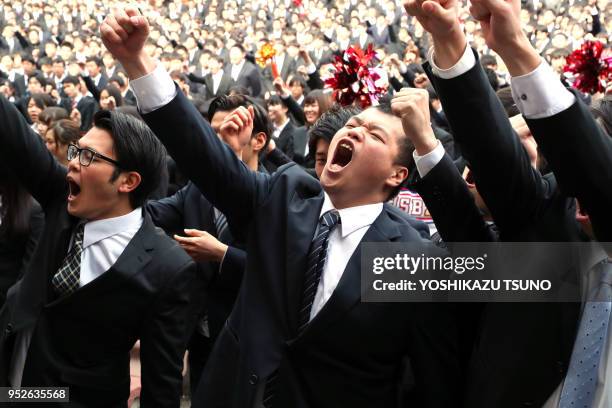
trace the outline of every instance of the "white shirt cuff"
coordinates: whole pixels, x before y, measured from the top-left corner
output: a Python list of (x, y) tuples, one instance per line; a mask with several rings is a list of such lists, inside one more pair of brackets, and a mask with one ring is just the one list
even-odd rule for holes
[(149, 113), (166, 105), (172, 101), (177, 93), (175, 85), (169, 74), (159, 62), (154, 71), (146, 75), (131, 81), (129, 85), (135, 95), (139, 109), (144, 114)]
[(549, 117), (561, 112), (573, 105), (576, 99), (574, 95), (564, 87), (556, 73), (552, 69), (544, 60), (534, 71), (524, 75), (511, 78), (511, 89), (513, 98), (520, 112), (528, 119), (537, 119)]
[(416, 152), (416, 150), (413, 151), (413, 158), (414, 158), (417, 170), (421, 178), (423, 178), (441, 161), (444, 156), (445, 152), (443, 145), (442, 145), (439, 140), (437, 146), (430, 152), (420, 157)]
[(433, 74), (438, 77), (444, 79), (452, 79), (464, 74), (472, 68), (476, 63), (476, 59), (468, 43), (462, 56), (456, 64), (448, 69), (440, 69), (435, 63), (435, 51), (432, 46), (427, 54), (427, 58), (431, 66)]
[(314, 74), (315, 73), (317, 69), (315, 64), (313, 63), (306, 67), (307, 74), (310, 75)]

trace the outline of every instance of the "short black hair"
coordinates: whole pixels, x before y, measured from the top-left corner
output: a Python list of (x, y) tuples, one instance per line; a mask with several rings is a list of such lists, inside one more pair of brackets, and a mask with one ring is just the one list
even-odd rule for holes
[(343, 106), (335, 104), (317, 120), (309, 130), (309, 140), (308, 145), (311, 156), (314, 157), (316, 151), (316, 147), (319, 140), (324, 140), (330, 143), (335, 135), (348, 121), (352, 117), (358, 114), (362, 111), (359, 107), (353, 106)]
[(498, 63), (496, 57), (492, 55), (486, 54), (488, 55), (483, 55), (480, 60), (481, 66), (483, 67), (487, 67), (491, 65), (496, 65), (497, 67)]
[(53, 64), (63, 64), (61, 65), (65, 66), (65, 60), (64, 62), (63, 58), (58, 56), (59, 57), (54, 58), (53, 60)]
[(279, 96), (277, 95), (272, 95), (267, 101), (267, 103), (266, 103), (268, 107), (271, 106), (281, 105), (285, 106), (283, 102)]
[(495, 92), (499, 89), (499, 80), (496, 73), (492, 69), (488, 68), (484, 68), (485, 76), (486, 74), (489, 83)]
[(119, 107), (123, 105), (123, 98), (121, 94), (121, 92), (115, 85), (111, 84), (108, 84), (103, 90), (107, 91), (109, 95), (113, 97), (114, 98), (116, 107)]
[(113, 149), (121, 168), (115, 170), (111, 182), (117, 179), (121, 171), (134, 171), (140, 174), (142, 180), (135, 190), (129, 193), (129, 198), (132, 208), (140, 207), (144, 202), (158, 187), (158, 183), (162, 176), (163, 169), (166, 164), (165, 158), (166, 154), (165, 149), (148, 126), (144, 122), (124, 113), (105, 110), (99, 110), (94, 117), (94, 127), (108, 131), (113, 141)]
[(103, 62), (101, 58), (93, 56), (94, 57), (91, 57), (87, 58), (86, 62), (93, 62), (100, 68), (104, 67), (103, 66)]
[(67, 76), (62, 82), (62, 84), (65, 84), (69, 83), (79, 87), (80, 84), (80, 79), (76, 76)]
[(208, 109), (208, 121), (212, 123), (212, 119), (217, 112), (230, 112), (242, 106), (243, 107), (253, 106), (254, 111), (253, 130), (252, 136), (261, 132), (265, 133), (266, 137), (266, 142), (262, 151), (264, 151), (268, 144), (273, 131), (272, 125), (270, 121), (265, 108), (264, 108), (252, 98), (246, 95), (234, 94), (236, 95), (224, 95), (217, 97), (212, 100)]
[(109, 80), (109, 82), (116, 82), (121, 87), (125, 86), (125, 81), (120, 76), (116, 75), (113, 75)]
[(509, 118), (518, 115), (520, 112), (512, 96), (510, 87), (506, 87), (501, 89), (497, 91), (497, 95), (503, 106), (506, 112), (506, 114)]

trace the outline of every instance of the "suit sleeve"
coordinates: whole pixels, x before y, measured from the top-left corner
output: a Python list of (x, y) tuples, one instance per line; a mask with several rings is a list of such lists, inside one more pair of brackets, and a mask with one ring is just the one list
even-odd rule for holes
[(173, 195), (159, 200), (148, 201), (145, 208), (150, 215), (155, 225), (163, 229), (168, 234), (176, 233), (184, 228), (184, 204), (185, 194), (190, 185), (188, 184)]
[(220, 267), (219, 275), (215, 282), (215, 287), (220, 287), (237, 291), (241, 284), (246, 265), (246, 252), (238, 248), (229, 245)]
[(202, 306), (204, 287), (204, 280), (197, 277), (196, 264), (190, 261), (180, 267), (179, 271), (156, 300), (149, 315), (144, 322), (140, 340), (141, 371), (142, 389), (140, 398), (142, 407), (172, 407), (179, 408), (182, 391), (182, 378), (183, 358), (188, 342), (197, 320), (197, 316)]
[(319, 89), (323, 89), (325, 85), (322, 79), (321, 78), (318, 70), (315, 70), (314, 72), (308, 75), (307, 86), (312, 90)]
[(149, 113), (143, 114), (146, 123), (162, 142), (176, 163), (181, 173), (191, 180), (204, 196), (218, 209), (226, 215), (233, 231), (239, 231), (247, 227), (252, 219), (255, 205), (266, 197), (270, 185), (268, 176), (250, 171), (243, 162), (238, 159), (228, 146), (222, 143), (212, 128), (179, 90), (175, 97), (167, 104)]
[(541, 150), (553, 171), (561, 189), (566, 195), (577, 198), (582, 208), (589, 214), (595, 234), (600, 242), (612, 242), (612, 215), (609, 211), (612, 207), (612, 139), (601, 130), (580, 98), (576, 98), (576, 102), (566, 110), (550, 117), (539, 119), (525, 119)]
[(442, 79), (432, 74), (430, 65), (426, 64), (425, 68), (441, 100), (455, 140), (458, 144), (465, 159), (469, 162), (479, 192), (485, 201), (496, 223), (502, 232), (519, 229), (526, 223), (531, 223), (542, 208), (543, 201), (549, 193), (549, 186), (542, 178), (539, 172), (532, 167), (529, 158), (518, 137), (514, 132), (499, 99), (489, 84), (480, 63), (476, 63), (473, 67), (460, 76), (450, 79)]
[(445, 154), (441, 161), (422, 178), (417, 181), (413, 186), (422, 198), (431, 214), (440, 235), (445, 242), (487, 242), (492, 240), (485, 222), (466, 183), (449, 156)]
[(93, 81), (89, 75), (85, 75), (84, 77), (82, 74), (81, 78), (82, 77), (88, 90), (92, 95), (95, 100), (99, 103), (100, 101), (100, 96), (101, 92), (98, 89)]
[(0, 123), (2, 127), (0, 134), (0, 159), (43, 208), (51, 201), (60, 197), (65, 198), (67, 193), (66, 168), (60, 165), (48, 150), (40, 137), (32, 130), (18, 111), (4, 96), (0, 96)]
[(283, 102), (295, 120), (298, 126), (304, 126), (306, 122), (305, 115), (303, 109), (299, 105), (291, 96), (290, 96), (286, 98), (281, 98)]

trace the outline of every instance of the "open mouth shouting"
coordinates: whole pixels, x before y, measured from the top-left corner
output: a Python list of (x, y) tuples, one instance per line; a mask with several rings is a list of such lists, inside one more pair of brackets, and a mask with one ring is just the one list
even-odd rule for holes
[(340, 171), (350, 164), (353, 157), (354, 149), (354, 145), (350, 139), (345, 139), (340, 141), (339, 141), (335, 149), (333, 157), (329, 167), (331, 171), (336, 172)]
[(75, 200), (80, 193), (81, 191), (80, 185), (71, 177), (67, 175), (68, 188), (69, 186), (68, 200), (69, 202)]

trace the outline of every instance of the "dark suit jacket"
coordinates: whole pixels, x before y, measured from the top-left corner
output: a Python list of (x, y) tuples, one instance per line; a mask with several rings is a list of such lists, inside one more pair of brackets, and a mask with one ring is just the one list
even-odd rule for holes
[(7, 372), (16, 336), (25, 330), (33, 330), (21, 386), (70, 386), (70, 407), (125, 407), (130, 390), (129, 353), (137, 339), (141, 341), (142, 383), (141, 401), (143, 405), (178, 408), (181, 394), (183, 354), (201, 303), (202, 286), (196, 276), (196, 266), (181, 248), (155, 227), (145, 212), (143, 224), (114, 265), (100, 277), (65, 297), (54, 297), (51, 281), (66, 255), (74, 226), (79, 220), (68, 214), (66, 200), (67, 192), (66, 169), (55, 161), (37, 135), (33, 134), (11, 105), (0, 96), (0, 119), (5, 125), (2, 134), (2, 158), (46, 211), (46, 224), (40, 241), (22, 280), (9, 290), (6, 303), (0, 313), (0, 385), (7, 386)]
[(528, 125), (549, 165), (557, 177), (561, 190), (568, 196), (577, 198), (582, 207), (589, 214), (597, 240), (604, 242), (612, 242), (612, 168), (612, 139), (601, 130), (591, 115), (587, 106), (577, 97), (574, 105), (562, 112), (548, 118), (527, 120)]
[[(194, 399), (194, 406), (218, 407), (223, 406), (252, 407), (256, 390), (274, 370), (279, 369), (276, 404), (283, 407), (393, 407), (402, 357), (411, 356), (422, 400), (420, 407), (454, 407), (458, 366), (455, 355), (454, 324), (445, 306), (440, 304), (376, 304), (360, 302), (360, 247), (352, 255), (336, 290), (323, 309), (301, 335), (297, 336), (297, 322), (302, 282), (309, 245), (313, 238), (323, 200), (323, 192), (319, 183), (294, 164), (284, 166), (271, 176), (250, 172), (220, 140), (181, 92), (168, 105), (144, 115), (145, 121), (163, 142), (180, 167), (215, 206), (226, 214), (234, 236), (246, 238), (249, 251), (244, 280), (234, 309), (218, 339)], [(386, 205), (363, 238), (363, 242), (423, 242), (418, 231)]]
[(23, 268), (29, 261), (35, 249), (44, 226), (44, 215), (39, 204), (32, 200), (32, 205), (29, 216), (29, 230), (24, 234), (20, 236), (13, 234), (9, 234), (8, 231), (0, 226), (0, 308), (2, 307), (8, 290), (21, 276), (23, 272)]
[(99, 109), (99, 105), (93, 97), (85, 96), (79, 100), (76, 107), (79, 111), (81, 115), (81, 125), (80, 129), (84, 132), (88, 131), (91, 127), (93, 123), (93, 119), (95, 114)]
[(218, 237), (215, 225), (214, 208), (193, 183), (189, 183), (170, 197), (155, 201), (149, 201), (145, 208), (151, 216), (154, 223), (171, 235), (175, 234), (184, 235), (184, 228), (190, 228), (206, 231), (228, 245), (228, 250), (221, 264), (208, 262), (197, 262), (198, 275), (209, 283), (207, 300), (208, 320), (212, 340), (216, 339), (232, 309), (241, 283), (246, 261), (246, 253), (235, 245), (237, 244), (229, 232), (226, 237)]
[(279, 149), (287, 155), (291, 160), (294, 155), (294, 134), (297, 128), (289, 121), (283, 129), (279, 135), (277, 142), (276, 140), (277, 148)]
[[(478, 189), (486, 203), (499, 230), (501, 240), (511, 242), (583, 242), (587, 239), (575, 219), (575, 204), (573, 199), (561, 193), (552, 174), (545, 177), (531, 167), (527, 154), (511, 126), (503, 108), (489, 84), (479, 62), (470, 71), (456, 78), (445, 80), (435, 77), (427, 64), (425, 68), (442, 102), (456, 142), (466, 160), (470, 163)], [(471, 408), (533, 406), (542, 406), (566, 374), (577, 327), (580, 305), (576, 303), (492, 303), (485, 306), (477, 339), (468, 382), (466, 405)], [(567, 279), (577, 281), (576, 271), (566, 271), (566, 254), (559, 254), (552, 262), (567, 273)]]
[[(245, 61), (243, 67), (238, 76), (237, 80), (233, 85), (242, 86), (250, 90), (251, 96), (256, 98), (261, 95), (262, 87), (262, 77), (260, 73), (259, 68), (249, 61)], [(227, 72), (231, 77), (231, 68), (232, 68), (231, 64), (227, 66)]]
[(222, 78), (216, 93), (213, 92), (214, 88), (214, 84), (213, 79), (211, 74), (208, 74), (202, 77), (196, 75), (191, 72), (188, 77), (190, 81), (201, 84), (205, 85), (205, 89), (204, 93), (205, 99), (211, 99), (223, 95), (227, 95), (230, 89), (234, 84), (233, 80), (230, 75), (230, 74), (224, 71)]

